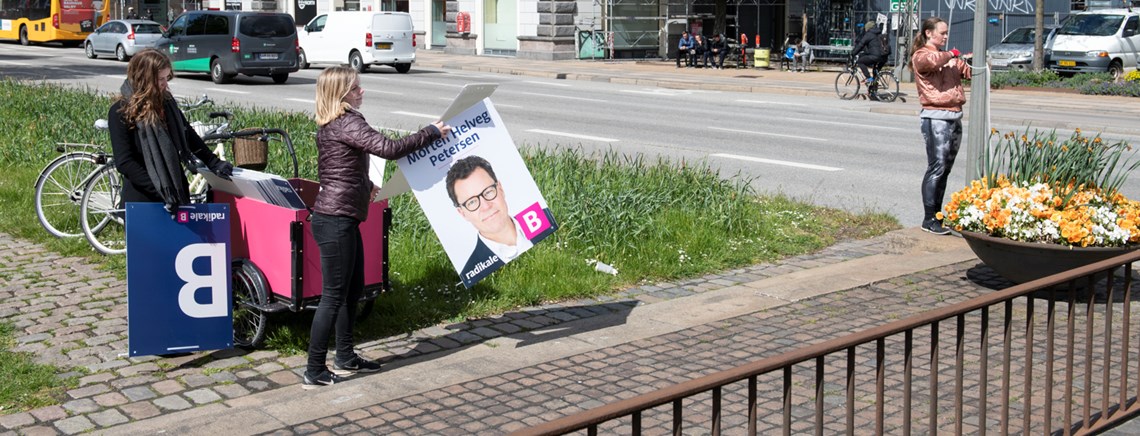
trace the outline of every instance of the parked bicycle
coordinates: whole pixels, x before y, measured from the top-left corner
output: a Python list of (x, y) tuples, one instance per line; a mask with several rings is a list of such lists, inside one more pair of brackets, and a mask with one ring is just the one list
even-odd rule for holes
[[(880, 68), (875, 68), (872, 72), (874, 79), (867, 87), (867, 98), (888, 102), (892, 102), (900, 98), (899, 83), (891, 70), (884, 71)], [(860, 90), (868, 82), (866, 78), (853, 60), (849, 60), (843, 71), (837, 75), (835, 83), (836, 94), (842, 99), (847, 100), (853, 99), (861, 95)]]
[[(47, 231), (57, 237), (76, 237), (83, 235), (96, 250), (104, 254), (119, 254), (125, 252), (125, 235), (123, 231), (119, 197), (121, 182), (112, 157), (105, 146), (96, 144), (57, 143), (56, 150), (63, 154), (52, 161), (41, 172), (35, 186), (35, 207), (38, 220)], [(228, 132), (232, 114), (224, 112), (210, 112), (209, 119), (224, 119), (221, 123), (211, 124), (196, 123), (195, 127), (200, 135)], [(195, 175), (191, 182), (192, 201), (199, 202), (204, 201), (207, 185), (201, 175)], [(199, 101), (181, 106), (189, 111), (214, 103), (204, 94)], [(214, 153), (224, 159), (223, 141), (215, 141)], [(95, 128), (107, 130), (107, 121), (101, 119), (96, 121)]]

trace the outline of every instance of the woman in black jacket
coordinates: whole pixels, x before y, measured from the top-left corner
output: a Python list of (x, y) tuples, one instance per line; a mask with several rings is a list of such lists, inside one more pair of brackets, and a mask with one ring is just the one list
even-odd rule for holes
[(156, 49), (145, 49), (132, 57), (127, 70), (127, 78), (121, 86), (119, 99), (113, 103), (108, 113), (109, 127), (115, 167), (123, 177), (121, 196), (123, 202), (161, 202), (172, 215), (178, 206), (190, 203), (189, 183), (185, 171), (196, 169), (200, 160), (219, 177), (228, 178), (232, 173), (232, 165), (213, 154), (190, 125), (168, 88), (168, 82), (173, 78), (170, 58)]
[[(416, 149), (426, 146), (450, 132), (450, 127), (438, 121), (413, 134), (398, 140), (389, 139), (371, 127), (359, 111), (364, 93), (357, 73), (349, 67), (333, 67), (322, 72), (316, 81), (316, 110), (318, 162), (318, 177), (321, 187), (313, 207), (312, 232), (320, 252), (322, 279), (322, 295), (311, 326), (307, 368), (303, 376), (302, 388), (309, 389), (341, 382), (340, 375), (380, 371), (380, 364), (360, 357), (355, 353), (352, 332), (357, 302), (363, 292), (364, 282), (363, 243), (358, 225), (367, 218), (369, 204), (374, 194), (374, 187), (367, 176), (369, 153), (393, 161)], [(329, 338), (335, 328), (336, 349), (332, 372), (326, 365)]]

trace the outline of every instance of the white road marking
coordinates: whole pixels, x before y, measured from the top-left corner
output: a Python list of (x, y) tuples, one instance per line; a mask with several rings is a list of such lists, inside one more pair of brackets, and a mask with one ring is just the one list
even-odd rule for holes
[(834, 172), (843, 170), (842, 168), (832, 167), (810, 164), (761, 158), (737, 155), (731, 154), (717, 153), (709, 155), (715, 157), (719, 157), (763, 163), (809, 169)]
[(291, 98), (286, 98), (285, 100), (293, 101), (298, 102), (304, 103), (315, 104), (315, 100), (311, 99)]
[(747, 100), (736, 100), (736, 102), (745, 103), (757, 104), (770, 105), (775, 105), (798, 106), (807, 106), (806, 104), (800, 103), (796, 103), (773, 101), (769, 101)]
[(389, 131), (405, 133), (413, 133), (416, 131), (410, 130), (402, 129), (373, 125), (373, 128), (379, 131)]
[(394, 111), (390, 113), (409, 116), (427, 118), (435, 120), (438, 120), (439, 116), (437, 115), (424, 114), (420, 113), (401, 111)]
[(398, 92), (386, 91), (371, 89), (365, 89), (366, 94), (367, 93), (375, 93), (393, 95), (402, 95), (404, 94)]
[(570, 133), (546, 130), (538, 129), (529, 129), (528, 132), (552, 135), (595, 141), (604, 142), (619, 142), (618, 139), (599, 137)]
[(895, 127), (876, 126), (864, 124), (839, 122), (831, 121), (826, 121), (814, 119), (806, 119), (782, 118), (782, 119), (791, 121), (798, 120), (807, 122), (813, 124), (827, 124), (845, 126), (865, 128), (876, 130), (886, 130), (909, 131), (914, 129)]
[(125, 80), (126, 79), (126, 75), (119, 75), (107, 74), (101, 76), (103, 77), (115, 79), (121, 79)]
[(596, 102), (603, 103), (608, 103), (608, 101), (604, 100), (587, 98), (577, 97), (558, 95), (538, 93), (526, 92), (520, 92), (520, 94), (536, 96), (567, 99), (575, 100)]
[(518, 109), (520, 108), (524, 108), (523, 106), (506, 104), (499, 103), (495, 103), (494, 106), (498, 108), (514, 108)]
[(205, 88), (206, 90), (226, 93), (239, 94), (250, 94), (250, 92), (246, 91), (239, 91), (230, 89), (220, 88)]
[(448, 87), (461, 88), (466, 85), (453, 84), (430, 81), (417, 81), (416, 84), (424, 84), (438, 86)]
[(524, 83), (553, 86), (564, 87), (568, 87), (572, 86), (570, 84), (560, 83), (547, 82), (537, 81), (524, 81)]
[(691, 96), (701, 91), (697, 90), (680, 90), (672, 89), (657, 88), (650, 90), (639, 90), (635, 89), (629, 90), (620, 90), (620, 92), (645, 94), (659, 96), (667, 96), (671, 97), (678, 96)]
[(775, 133), (755, 131), (744, 130), (724, 128), (709, 126), (708, 129), (714, 130), (739, 133), (759, 135), (780, 137), (816, 141), (827, 141), (827, 139), (821, 138)]
[(0, 64), (5, 64), (21, 66), (30, 66), (31, 64), (19, 62), (11, 61), (6, 61), (0, 60)]

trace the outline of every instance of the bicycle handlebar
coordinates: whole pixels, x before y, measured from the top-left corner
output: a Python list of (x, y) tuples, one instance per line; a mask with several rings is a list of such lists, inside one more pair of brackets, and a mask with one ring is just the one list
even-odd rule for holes
[(211, 100), (207, 94), (203, 94), (199, 100), (193, 103), (185, 104), (181, 104), (180, 107), (184, 110), (192, 110), (204, 106), (208, 104), (214, 104), (213, 100)]
[(205, 141), (218, 140), (222, 140), (245, 137), (258, 136), (261, 141), (269, 141), (269, 135), (274, 134), (279, 135), (286, 146), (292, 159), (294, 178), (299, 178), (299, 164), (293, 144), (288, 133), (281, 129), (263, 129), (248, 129), (236, 132), (228, 132), (209, 134), (201, 138)]
[(208, 119), (221, 118), (225, 118), (227, 121), (232, 120), (233, 114), (228, 111), (215, 111), (217, 112), (212, 112), (208, 114)]

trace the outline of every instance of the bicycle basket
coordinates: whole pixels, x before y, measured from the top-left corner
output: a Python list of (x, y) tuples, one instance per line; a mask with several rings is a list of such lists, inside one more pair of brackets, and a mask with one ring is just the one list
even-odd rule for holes
[(244, 168), (260, 171), (267, 167), (268, 155), (268, 142), (262, 140), (254, 136), (249, 137), (240, 137), (234, 139), (234, 165)]

